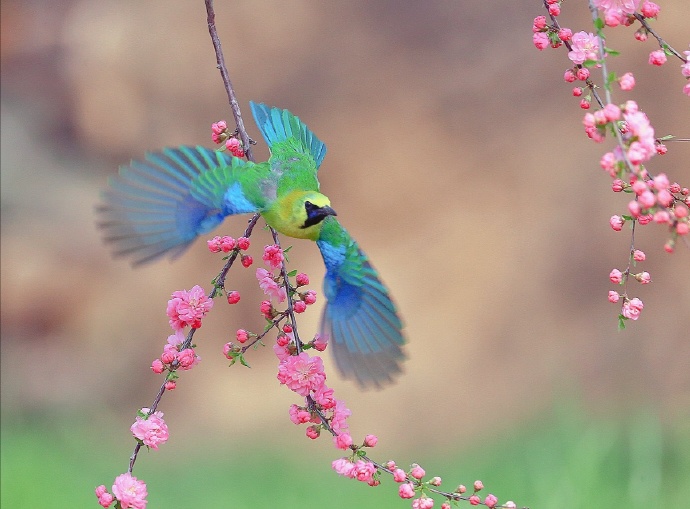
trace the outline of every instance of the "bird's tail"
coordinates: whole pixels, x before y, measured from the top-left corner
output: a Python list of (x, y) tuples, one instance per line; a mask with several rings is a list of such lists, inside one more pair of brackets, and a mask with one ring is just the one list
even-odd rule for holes
[(292, 138), (298, 140), (301, 147), (312, 156), (318, 169), (326, 153), (326, 145), (318, 139), (300, 119), (287, 110), (271, 107), (261, 103), (249, 102), (256, 123), (269, 147), (276, 143)]
[(391, 382), (401, 371), (401, 364), (405, 357), (402, 347), (405, 341), (402, 332), (402, 323), (386, 288), (364, 253), (334, 217), (328, 217), (324, 222), (318, 244), (327, 269), (324, 285), (324, 292), (327, 299), (321, 322), (321, 333), (328, 336), (338, 369), (345, 378), (354, 379), (361, 387), (379, 387)]
[(112, 245), (114, 254), (130, 257), (133, 264), (141, 264), (166, 256), (174, 258), (182, 254), (198, 235), (210, 231), (222, 221), (223, 215), (191, 194), (192, 184), (203, 172), (232, 164), (233, 159), (230, 155), (201, 147), (183, 147), (167, 148), (160, 152), (147, 154), (144, 161), (133, 161), (130, 165), (121, 167), (118, 174), (110, 179), (109, 186), (103, 193), (103, 203), (99, 208), (99, 225), (104, 233), (104, 240)]

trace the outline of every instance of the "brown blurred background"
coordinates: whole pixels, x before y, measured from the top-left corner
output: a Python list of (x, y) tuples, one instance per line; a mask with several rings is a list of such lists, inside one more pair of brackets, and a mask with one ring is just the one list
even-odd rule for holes
[[(646, 303), (642, 319), (617, 333), (617, 308), (606, 301), (609, 270), (624, 267), (630, 235), (611, 231), (607, 218), (624, 210), (627, 198), (610, 192), (610, 179), (598, 168), (599, 157), (613, 145), (588, 142), (581, 126), (582, 110), (561, 77), (569, 62), (564, 49), (539, 52), (531, 44), (531, 20), (542, 12), (538, 3), (359, 1), (339, 2), (216, 2), (217, 22), (227, 63), (252, 138), (260, 139), (247, 107), (249, 99), (287, 108), (299, 115), (329, 147), (320, 178), (343, 223), (366, 250), (392, 290), (406, 321), (409, 359), (397, 385), (384, 391), (362, 393), (329, 370), (330, 383), (353, 411), (352, 433), (373, 432), (404, 450), (403, 436), (412, 432), (421, 438), (409, 447), (435, 450), (517, 425), (566, 396), (581, 400), (590, 413), (624, 414), (641, 405), (653, 408), (661, 420), (690, 416), (690, 346), (688, 328), (690, 251), (681, 245), (673, 256), (662, 252), (666, 233), (654, 225), (639, 230), (636, 247), (648, 253), (642, 268), (653, 274), (652, 286), (631, 285), (630, 291)], [(94, 207), (108, 175), (145, 151), (182, 143), (210, 145), (210, 123), (231, 116), (214, 58), (202, 2), (117, 0), (2, 0), (2, 419), (23, 420), (68, 408), (128, 426), (137, 408), (149, 404), (160, 380), (147, 369), (169, 333), (164, 307), (172, 291), (201, 283), (207, 290), (221, 263), (198, 241), (182, 259), (133, 270), (125, 260), (112, 260), (94, 225)], [(304, 430), (288, 427), (287, 406), (296, 399), (275, 381), (276, 360), (268, 348), (250, 354), (252, 369), (228, 368), (220, 350), (237, 328), (260, 329), (259, 294), (252, 270), (233, 270), (228, 286), (242, 291), (242, 302), (231, 308), (220, 301), (196, 337), (202, 361), (162, 403), (178, 434), (260, 434), (267, 440), (300, 439)], [(612, 30), (608, 45), (623, 52), (611, 62), (616, 72), (634, 71), (639, 85), (629, 94), (614, 90), (615, 101), (635, 98), (660, 134), (690, 135), (690, 100), (679, 93), (684, 83), (676, 59), (659, 69), (645, 63), (655, 44), (634, 41), (631, 30)], [(689, 7), (684, 0), (667, 0), (657, 27), (678, 50), (686, 49)], [(669, 154), (654, 159), (650, 167), (688, 186), (690, 143), (669, 143)], [(319, 293), (323, 266), (315, 245), (284, 239), (293, 247), (290, 266), (307, 272)], [(586, 9), (568, 2), (560, 23), (575, 30), (590, 27)], [(239, 237), (246, 219), (232, 217), (217, 232)], [(302, 331), (314, 331), (319, 312), (312, 309), (301, 321)], [(270, 237), (260, 230), (253, 240), (255, 260)], [(268, 155), (261, 143), (258, 158)]]

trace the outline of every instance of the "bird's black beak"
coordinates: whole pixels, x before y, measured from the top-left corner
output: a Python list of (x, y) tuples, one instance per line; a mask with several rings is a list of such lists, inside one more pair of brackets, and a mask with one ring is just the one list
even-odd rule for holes
[(335, 216), (337, 215), (336, 211), (329, 206), (317, 207), (313, 206), (311, 203), (307, 202), (309, 204), (306, 206), (307, 214), (307, 219), (302, 227), (303, 229), (315, 225), (319, 223), (329, 216)]

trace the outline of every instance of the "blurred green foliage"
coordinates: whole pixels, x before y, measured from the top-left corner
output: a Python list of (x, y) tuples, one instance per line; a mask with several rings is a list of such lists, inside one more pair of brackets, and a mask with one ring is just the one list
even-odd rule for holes
[[(641, 412), (628, 419), (594, 418), (570, 407), (496, 437), (486, 437), (471, 448), (411, 459), (425, 466), (428, 475), (442, 475), (445, 489), (452, 490), (458, 481), (468, 485), (480, 478), (487, 487), (485, 495), (492, 491), (503, 503), (509, 498), (532, 509), (618, 507), (633, 508), (684, 507), (690, 499), (690, 423), (662, 425), (652, 413)], [(282, 446), (253, 448), (228, 442), (215, 447), (207, 443), (182, 455), (166, 455), (163, 449), (140, 458), (134, 473), (149, 483), (149, 509), (164, 507), (232, 507), (237, 509), (275, 506), (349, 508), (409, 507), (409, 502), (399, 499), (392, 479), (384, 477), (382, 486), (375, 488), (337, 476), (321, 458), (316, 461), (286, 453)], [(98, 508), (93, 490), (97, 484), (111, 485), (113, 477), (125, 468), (130, 449), (115, 445), (107, 430), (81, 429), (69, 420), (38, 420), (34, 426), (4, 425), (2, 432), (2, 508)]]

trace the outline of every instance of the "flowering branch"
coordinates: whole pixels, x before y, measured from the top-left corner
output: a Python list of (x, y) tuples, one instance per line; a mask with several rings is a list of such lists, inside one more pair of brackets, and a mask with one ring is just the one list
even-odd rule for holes
[[(636, 102), (630, 100), (621, 105), (614, 104), (610, 86), (617, 81), (623, 91), (632, 90), (635, 84), (633, 74), (628, 72), (619, 78), (607, 69), (607, 58), (619, 53), (605, 46), (604, 27), (629, 26), (638, 21), (643, 26), (635, 32), (635, 38), (644, 42), (649, 32), (656, 38), (662, 49), (649, 53), (649, 64), (659, 66), (665, 63), (667, 54), (676, 56), (683, 62), (682, 75), (690, 79), (690, 63), (652, 29), (648, 20), (657, 17), (660, 11), (659, 5), (647, 0), (592, 0), (588, 3), (596, 34), (581, 31), (575, 34), (570, 29), (561, 27), (556, 18), (560, 14), (561, 4), (559, 0), (543, 0), (552, 24), (547, 24), (545, 16), (535, 17), (533, 27), (533, 42), (538, 49), (542, 50), (549, 46), (557, 48), (563, 45), (568, 49), (568, 57), (575, 66), (563, 75), (566, 82), (584, 81), (586, 86), (573, 88), (573, 96), (581, 97), (586, 87), (591, 92), (580, 100), (580, 107), (588, 111), (592, 95), (601, 109), (592, 113), (585, 113), (584, 122), (586, 135), (595, 142), (603, 142), (608, 131), (615, 137), (617, 146), (601, 158), (600, 165), (613, 179), (612, 191), (634, 193), (634, 199), (628, 203), (628, 214), (611, 216), (610, 225), (616, 231), (621, 231), (626, 221), (631, 223), (631, 245), (626, 271), (613, 269), (609, 275), (611, 283), (623, 285), (622, 295), (615, 291), (609, 291), (609, 301), (616, 303), (622, 300), (618, 328), (624, 328), (627, 320), (638, 320), (644, 305), (639, 298), (628, 298), (627, 283), (631, 277), (642, 284), (650, 284), (651, 278), (648, 272), (631, 273), (634, 264), (645, 260), (645, 253), (635, 248), (635, 226), (653, 223), (669, 225), (670, 237), (663, 249), (672, 253), (678, 237), (686, 240), (690, 229), (688, 207), (690, 203), (690, 190), (670, 181), (664, 173), (654, 175), (644, 166), (655, 154), (662, 155), (668, 151), (663, 142), (674, 137), (655, 138), (654, 130), (646, 115), (640, 110)], [(604, 86), (604, 99), (597, 92), (597, 87), (590, 77), (590, 68), (601, 69)], [(682, 91), (690, 96), (690, 80)]]
[[(234, 365), (237, 360), (248, 366), (243, 355), (252, 347), (263, 345), (262, 339), (273, 329), (279, 330), (273, 349), (279, 360), (277, 380), (304, 398), (304, 406), (291, 405), (290, 419), (296, 424), (311, 423), (305, 434), (315, 440), (323, 429), (330, 433), (337, 448), (351, 451), (351, 456), (333, 461), (332, 468), (340, 474), (366, 482), (372, 486), (380, 485), (380, 473), (389, 473), (400, 486), (397, 493), (403, 499), (413, 499), (412, 509), (431, 509), (435, 503), (430, 493), (445, 497), (441, 509), (450, 509), (450, 502), (468, 501), (472, 505), (483, 505), (490, 508), (517, 508), (511, 500), (499, 506), (497, 497), (490, 493), (482, 500), (478, 494), (484, 487), (482, 481), (474, 481), (472, 495), (465, 495), (467, 488), (462, 484), (453, 492), (439, 490), (442, 478), (436, 477), (424, 482), (425, 471), (414, 463), (406, 473), (391, 460), (384, 465), (371, 459), (363, 449), (375, 447), (378, 438), (368, 434), (360, 446), (353, 444), (346, 419), (352, 414), (342, 400), (335, 399), (333, 390), (325, 385), (326, 376), (321, 358), (317, 356), (310, 357), (305, 350), (325, 351), (328, 341), (317, 333), (309, 343), (303, 343), (298, 334), (297, 317), (316, 301), (316, 291), (300, 289), (310, 283), (306, 274), (289, 271), (277, 231), (271, 228), (274, 245), (264, 247), (263, 259), (270, 270), (259, 268), (255, 270), (260, 287), (269, 298), (286, 303), (286, 310), (277, 311), (270, 300), (263, 300), (260, 309), (267, 321), (264, 331), (258, 335), (239, 328), (235, 334), (240, 347), (228, 342), (223, 349), (224, 354)], [(226, 277), (239, 256), (245, 269), (253, 264), (252, 256), (242, 253), (250, 247), (249, 240), (260, 214), (254, 214), (241, 238), (215, 237), (206, 242), (211, 253), (226, 253), (224, 266), (213, 281), (211, 290), (207, 295), (200, 286), (173, 292), (166, 311), (174, 333), (169, 337), (161, 355), (151, 363), (152, 372), (166, 376), (150, 407), (141, 409), (130, 429), (136, 441), (127, 472), (117, 477), (110, 493), (103, 484), (94, 490), (100, 505), (107, 508), (114, 503), (115, 509), (145, 509), (148, 495), (145, 483), (131, 475), (142, 446), (155, 450), (169, 439), (168, 428), (158, 408), (164, 393), (175, 388), (180, 371), (189, 370), (199, 362), (193, 339), (205, 316), (213, 307), (215, 298), (225, 293), (229, 304), (240, 301), (239, 292), (226, 290)], [(212, 139), (234, 155), (253, 161), (251, 146), (253, 142), (246, 132), (236, 96), (229, 77), (215, 25), (215, 16), (212, 0), (205, 0), (209, 32), (215, 50), (217, 63), (237, 126), (234, 132), (229, 133), (225, 120), (212, 124)]]

